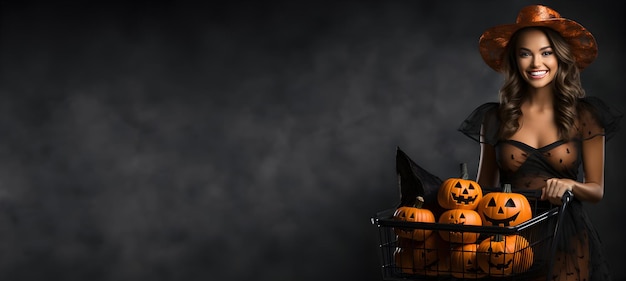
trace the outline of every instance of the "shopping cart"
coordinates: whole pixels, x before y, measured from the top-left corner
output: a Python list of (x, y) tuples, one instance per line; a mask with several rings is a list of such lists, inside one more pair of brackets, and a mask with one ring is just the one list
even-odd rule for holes
[[(564, 212), (573, 197), (572, 192), (567, 192), (563, 197), (563, 204), (559, 206), (551, 205), (537, 199), (541, 194), (537, 191), (520, 192), (528, 198), (533, 210), (533, 218), (517, 226), (504, 227), (498, 226), (477, 226), (450, 224), (412, 222), (393, 220), (394, 208), (377, 213), (370, 221), (378, 227), (379, 233), (380, 258), (382, 267), (382, 280), (504, 280), (529, 280), (546, 278), (550, 281), (556, 250), (556, 242), (554, 238), (558, 233)], [(475, 246), (469, 248), (463, 244), (451, 243), (441, 243), (435, 248), (424, 243), (407, 241), (403, 238), (398, 238), (394, 229), (399, 228), (406, 230), (432, 230), (431, 236), (441, 233), (458, 233), (470, 235), (478, 233), (478, 242), (498, 236), (499, 240), (514, 239), (524, 240), (523, 244), (517, 246), (513, 252), (508, 252), (508, 263), (518, 265), (507, 269), (497, 266), (483, 270), (477, 266), (475, 272), (467, 268), (478, 261), (470, 255), (498, 255), (494, 252), (480, 252)], [(462, 266), (458, 266), (459, 260), (464, 258), (463, 263), (470, 263)], [(491, 192), (485, 188), (484, 193)]]

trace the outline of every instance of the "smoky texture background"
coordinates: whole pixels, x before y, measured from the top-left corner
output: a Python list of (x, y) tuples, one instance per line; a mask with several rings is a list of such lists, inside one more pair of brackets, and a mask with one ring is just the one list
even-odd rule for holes
[[(215, 4), (140, 2), (132, 4), (1, 4), (0, 41), (0, 280), (381, 280), (376, 229), (369, 220), (377, 212), (394, 206), (399, 200), (395, 171), (395, 147), (400, 146), (413, 160), (441, 178), (456, 177), (459, 162), (468, 162), (471, 176), (475, 177), (480, 146), (455, 130), (472, 109), (486, 101), (496, 101), (502, 78), (483, 63), (476, 47), (481, 32), (494, 25), (513, 22), (519, 9), (533, 1), (280, 1), (270, 2), (230, 2)], [(581, 74), (588, 94), (601, 97), (624, 113), (624, 3), (619, 1), (544, 1), (566, 17), (577, 20), (593, 32), (599, 44), (599, 58)], [(621, 131), (607, 144), (606, 191), (602, 203), (586, 205), (601, 235), (617, 279), (626, 279), (622, 266), (626, 261), (619, 219), (623, 211), (625, 131)]]

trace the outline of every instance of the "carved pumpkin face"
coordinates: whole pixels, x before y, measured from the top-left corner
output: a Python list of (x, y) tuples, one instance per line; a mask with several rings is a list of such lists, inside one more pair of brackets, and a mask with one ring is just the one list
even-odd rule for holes
[(435, 276), (440, 272), (447, 272), (449, 263), (447, 259), (449, 255), (449, 244), (444, 241), (437, 235), (430, 235), (425, 241), (420, 242), (410, 239), (405, 239), (399, 238), (398, 243), (394, 255), (396, 266), (400, 267), (401, 271), (405, 273)]
[(450, 178), (444, 181), (439, 187), (437, 197), (439, 205), (446, 209), (463, 209), (474, 210), (477, 206), (483, 195), (482, 189), (478, 183), (469, 179), (466, 163), (461, 163), (461, 178)]
[(420, 245), (416, 247), (414, 252), (415, 260), (415, 273), (424, 275), (437, 276), (439, 272), (447, 272), (449, 264), (448, 260), (449, 254), (449, 244), (441, 239), (438, 235), (431, 235)]
[(483, 240), (479, 245), (477, 249), (477, 260), (478, 264), (482, 270), (494, 276), (504, 276), (513, 273), (521, 273), (526, 271), (533, 265), (533, 252), (527, 240), (523, 237), (519, 235), (496, 235)]
[[(482, 221), (479, 214), (475, 210), (453, 209), (452, 210), (448, 210), (441, 214), (438, 222), (444, 224), (453, 224), (482, 226)], [(479, 233), (470, 232), (466, 232), (448, 231), (440, 230), (439, 233), (442, 239), (449, 242), (454, 243), (474, 243), (478, 239)]]
[(454, 277), (461, 278), (471, 278), (469, 279), (479, 278), (483, 277), (487, 275), (478, 265), (476, 259), (477, 249), (477, 245), (473, 243), (465, 244), (458, 246), (451, 250), (450, 254), (451, 268), (451, 273)]
[(459, 178), (449, 178), (443, 182), (438, 190), (438, 202), (440, 206), (446, 209), (463, 209), (474, 210), (483, 196), (482, 188), (480, 186), (477, 182), (467, 179)]
[(399, 268), (403, 273), (410, 274), (414, 274), (414, 261), (413, 250), (417, 242), (411, 239), (403, 238), (398, 238), (398, 245), (395, 249), (394, 254), (394, 260), (397, 268)]
[(483, 221), (483, 224), (487, 226), (500, 226), (504, 227), (509, 226), (516, 226), (532, 218), (532, 209), (528, 200), (523, 194), (509, 192), (511, 191), (505, 188), (504, 192), (495, 192), (487, 193), (479, 203), (477, 209)]
[[(412, 207), (408, 206), (403, 206), (396, 209), (393, 216), (395, 220), (410, 222), (417, 222), (434, 223), (435, 219), (434, 215), (430, 210), (421, 208), (421, 204), (423, 203), (423, 199), (420, 201), (418, 198), (416, 205)], [(415, 228), (405, 228), (398, 227), (394, 228), (396, 235), (402, 238), (406, 238), (411, 239), (418, 241), (424, 241), (427, 237), (431, 235), (432, 230)]]

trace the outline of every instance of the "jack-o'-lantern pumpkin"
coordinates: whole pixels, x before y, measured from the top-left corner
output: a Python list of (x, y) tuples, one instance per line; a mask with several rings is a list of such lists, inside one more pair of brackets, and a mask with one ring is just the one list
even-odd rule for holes
[(527, 271), (532, 265), (534, 260), (533, 251), (528, 242), (523, 236), (517, 235), (494, 235), (484, 240), (478, 245), (477, 252), (477, 262), (481, 269), (493, 276), (505, 276), (514, 273), (521, 273)]
[(445, 242), (437, 235), (431, 235), (420, 245), (416, 247), (414, 252), (415, 260), (415, 273), (424, 275), (435, 276), (448, 272), (449, 266), (449, 243)]
[[(455, 209), (451, 209), (453, 210), (448, 210), (441, 214), (438, 222), (442, 224), (454, 224), (463, 225), (482, 226), (482, 221), (479, 214), (475, 210)], [(453, 243), (472, 243), (476, 242), (480, 234), (475, 232), (461, 231), (455, 231), (439, 230), (439, 234), (443, 240)]]
[(477, 258), (477, 244), (473, 243), (470, 243), (457, 246), (451, 250), (450, 254), (451, 268), (451, 275), (457, 278), (462, 278), (473, 279), (485, 277), (487, 274), (478, 266), (476, 258)]
[(394, 252), (394, 259), (396, 267), (400, 269), (402, 273), (409, 274), (414, 274), (414, 250), (415, 246), (418, 242), (411, 239), (403, 238), (399, 237), (397, 246)]
[(420, 242), (410, 239), (402, 238), (398, 238), (398, 245), (395, 250), (394, 255), (396, 265), (404, 273), (434, 276), (441, 275), (449, 271), (449, 244), (444, 241), (437, 235), (431, 235), (424, 241)]
[(438, 204), (445, 209), (465, 209), (474, 210), (477, 206), (483, 196), (482, 189), (478, 183), (469, 179), (466, 163), (461, 163), (461, 178), (450, 178), (445, 180), (440, 186), (437, 193)]
[(492, 192), (485, 194), (481, 201), (480, 201), (476, 210), (480, 215), (484, 226), (500, 226), (504, 227), (509, 226), (516, 226), (532, 218), (532, 209), (528, 200), (523, 194), (511, 192), (511, 184), (505, 184), (502, 192)]
[[(410, 222), (417, 222), (434, 223), (435, 219), (434, 215), (430, 210), (422, 208), (424, 201), (423, 197), (418, 196), (414, 206), (403, 206), (396, 209), (393, 216), (395, 220)], [(428, 229), (413, 228), (407, 227), (405, 228), (399, 227), (394, 228), (394, 230), (399, 237), (411, 239), (418, 241), (424, 241), (433, 231)]]

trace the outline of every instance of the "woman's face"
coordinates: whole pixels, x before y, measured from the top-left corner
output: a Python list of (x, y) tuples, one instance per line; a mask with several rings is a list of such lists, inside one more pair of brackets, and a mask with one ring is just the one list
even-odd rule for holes
[(534, 29), (521, 31), (516, 48), (518, 69), (524, 80), (528, 82), (531, 87), (538, 89), (546, 87), (554, 80), (558, 67), (558, 60), (547, 37), (542, 31)]

